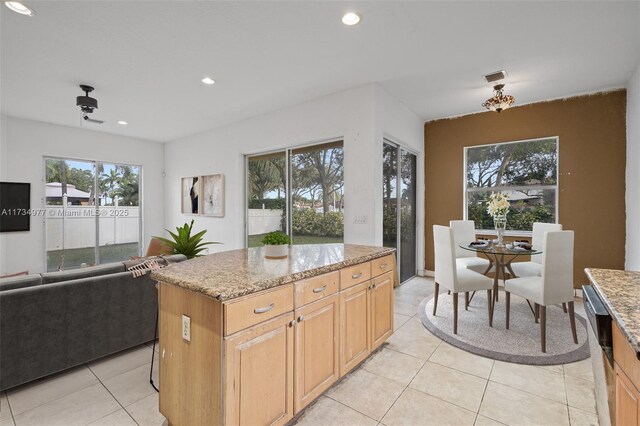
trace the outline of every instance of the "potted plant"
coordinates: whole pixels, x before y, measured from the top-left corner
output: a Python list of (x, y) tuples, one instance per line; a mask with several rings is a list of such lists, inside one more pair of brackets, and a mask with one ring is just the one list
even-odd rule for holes
[(291, 242), (290, 237), (281, 231), (274, 231), (266, 234), (262, 240), (262, 242), (265, 246), (265, 257), (271, 259), (277, 259), (286, 258), (288, 254), (288, 249)]
[(217, 242), (202, 242), (203, 237), (207, 230), (201, 231), (191, 236), (192, 227), (193, 229), (194, 220), (192, 220), (190, 224), (185, 223), (182, 227), (176, 227), (177, 234), (167, 230), (166, 231), (171, 235), (172, 239), (169, 239), (161, 237), (154, 237), (161, 241), (172, 249), (174, 254), (183, 254), (189, 259), (202, 256), (200, 253), (206, 249), (205, 246), (212, 244), (221, 244)]

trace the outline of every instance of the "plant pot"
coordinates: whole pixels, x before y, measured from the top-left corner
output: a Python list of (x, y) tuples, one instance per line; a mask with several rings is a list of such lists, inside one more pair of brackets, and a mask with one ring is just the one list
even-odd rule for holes
[(265, 245), (265, 257), (269, 259), (278, 259), (287, 258), (289, 250), (289, 245), (285, 244), (280, 245)]

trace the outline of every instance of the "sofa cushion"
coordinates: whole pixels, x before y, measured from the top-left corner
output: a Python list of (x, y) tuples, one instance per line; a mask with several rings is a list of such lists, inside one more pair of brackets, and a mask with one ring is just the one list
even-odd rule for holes
[(79, 279), (112, 274), (127, 271), (123, 262), (115, 262), (106, 264), (70, 270), (44, 273), (42, 275), (42, 283), (46, 284), (67, 281)]
[(148, 260), (156, 260), (158, 264), (162, 267), (167, 266), (171, 264), (181, 262), (187, 259), (185, 255), (179, 254), (173, 255), (153, 256), (134, 259), (123, 262), (126, 270), (130, 270), (131, 268)]
[(42, 278), (40, 274), (35, 274), (31, 275), (25, 275), (13, 277), (1, 278), (0, 281), (0, 291), (16, 289), (27, 287), (36, 286), (42, 284)]

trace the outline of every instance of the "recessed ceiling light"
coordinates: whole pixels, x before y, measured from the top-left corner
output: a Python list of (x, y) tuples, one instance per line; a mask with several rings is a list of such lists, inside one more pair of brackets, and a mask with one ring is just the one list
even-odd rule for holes
[(121, 120), (117, 122), (118, 124), (122, 125), (126, 125), (129, 124), (125, 121)]
[(201, 80), (204, 84), (211, 85), (213, 85), (215, 82), (216, 81), (209, 77), (206, 77)]
[(35, 12), (31, 9), (27, 7), (20, 2), (16, 1), (4, 1), (6, 7), (7, 7), (11, 10), (19, 14), (27, 16), (33, 16)]
[(344, 14), (342, 18), (342, 22), (346, 25), (351, 26), (355, 25), (359, 23), (361, 18), (360, 17), (357, 13), (353, 12), (349, 12), (345, 14)]

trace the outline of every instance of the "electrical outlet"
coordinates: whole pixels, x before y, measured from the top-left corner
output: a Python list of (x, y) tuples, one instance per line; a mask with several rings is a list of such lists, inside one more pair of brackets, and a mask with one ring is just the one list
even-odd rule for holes
[(190, 327), (190, 317), (186, 316), (187, 315), (182, 315), (182, 338), (186, 341), (190, 342), (191, 338)]

